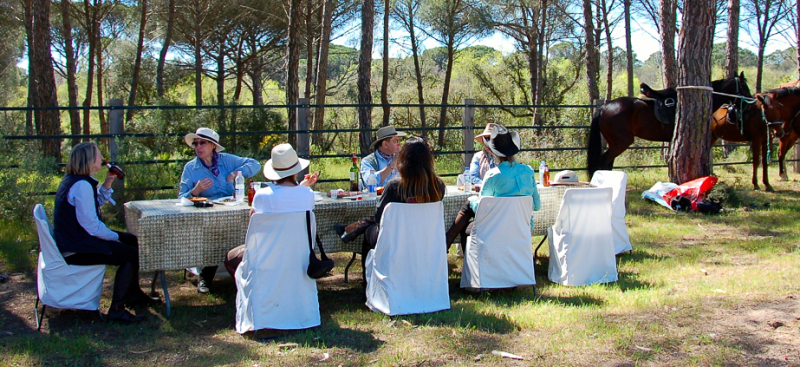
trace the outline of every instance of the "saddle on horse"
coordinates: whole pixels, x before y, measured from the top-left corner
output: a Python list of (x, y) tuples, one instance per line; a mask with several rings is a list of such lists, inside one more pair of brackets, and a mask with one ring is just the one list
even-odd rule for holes
[(661, 90), (654, 90), (645, 83), (640, 83), (640, 89), (641, 93), (654, 101), (654, 113), (658, 121), (659, 121), (663, 124), (674, 124), (676, 115), (677, 105), (677, 91), (672, 88), (668, 88)]

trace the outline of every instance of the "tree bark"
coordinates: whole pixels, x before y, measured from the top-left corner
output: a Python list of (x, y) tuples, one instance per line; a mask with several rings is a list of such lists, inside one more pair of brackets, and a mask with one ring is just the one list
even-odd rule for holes
[(796, 11), (795, 13), (796, 17), (795, 21), (797, 29), (796, 30), (796, 47), (798, 66), (798, 78), (800, 81), (800, 1), (796, 1)]
[[(92, 102), (93, 96), (94, 81), (96, 62), (96, 53), (98, 38), (96, 37), (97, 17), (97, 8), (90, 5), (89, 0), (83, 0), (86, 32), (88, 41), (87, 62), (87, 79), (84, 100), (82, 104), (84, 108), (83, 113), (83, 134), (90, 135), (91, 113), (90, 107)], [(88, 139), (83, 140), (88, 142)]]
[[(131, 87), (128, 100), (128, 106), (135, 106), (136, 102), (136, 97), (138, 86), (139, 75), (141, 70), (142, 58), (144, 44), (145, 30), (148, 19), (148, 0), (140, 0), (139, 2), (142, 8), (140, 20), (136, 54), (132, 74)], [(134, 109), (128, 109), (126, 112), (126, 122), (130, 121), (134, 113)]]
[(312, 0), (306, 0), (306, 12), (305, 16), (306, 32), (305, 36), (306, 40), (306, 55), (307, 61), (304, 93), (304, 97), (310, 99), (312, 94), (311, 87), (314, 79), (313, 76), (313, 65), (314, 43), (313, 22), (312, 18), (313, 14), (313, 4)]
[[(332, 30), (333, 0), (324, 0), (322, 15), (322, 29), (319, 47), (319, 51), (316, 76), (316, 104), (321, 106), (316, 109), (314, 116), (314, 123), (313, 125), (315, 130), (322, 130), (324, 127), (325, 107), (321, 107), (325, 104), (327, 92), (327, 73), (329, 53), (329, 46)], [(313, 140), (319, 143), (322, 142), (322, 133), (315, 133)]]
[[(711, 114), (712, 94), (710, 90), (700, 89), (678, 89), (678, 105), (675, 131), (671, 144), (668, 162), (670, 181), (677, 183), (683, 183), (693, 179), (711, 174)], [(678, 58), (679, 71), (678, 78), (679, 85), (688, 86), (710, 86), (711, 66), (711, 55), (716, 14), (714, 5), (715, 0), (695, 0), (684, 5), (679, 45), (681, 51)]]
[(36, 69), (33, 64), (34, 63), (36, 47), (35, 47), (33, 35), (33, 29), (32, 0), (24, 0), (23, 4), (24, 8), (24, 23), (26, 35), (26, 40), (29, 54), (28, 57), (28, 75), (27, 86), (28, 88), (26, 106), (27, 107), (26, 114), (25, 127), (26, 135), (30, 136), (34, 134), (33, 115), (33, 111), (31, 108), (35, 105), (34, 101), (35, 95), (35, 81), (36, 77), (35, 73)]
[(175, 19), (175, 0), (169, 0), (168, 7), (168, 13), (167, 26), (163, 44), (159, 56), (156, 73), (156, 81), (157, 97), (164, 97), (164, 70), (167, 56), (170, 45), (171, 45)]
[[(70, 6), (71, 1), (62, 0), (60, 4), (64, 42), (66, 63), (66, 69), (68, 96), (68, 104), (71, 109), (68, 112), (70, 119), (70, 131), (72, 135), (76, 135), (80, 134), (81, 127), (80, 114), (76, 108), (78, 104), (78, 92), (76, 82), (76, 72), (77, 68), (76, 61), (76, 56), (74, 52), (72, 30)], [(71, 145), (74, 146), (81, 142), (79, 138), (71, 138)]]
[(364, 0), (362, 5), (361, 18), (361, 36), (357, 83), (359, 108), (358, 106), (359, 135), (359, 144), (362, 156), (369, 154), (369, 147), (371, 143), (372, 113), (372, 109), (370, 105), (372, 104), (371, 82), (371, 68), (373, 41), (374, 15), (374, 0)]
[(609, 21), (610, 16), (609, 14), (610, 10), (605, 0), (601, 0), (601, 6), (603, 13), (604, 32), (607, 40), (607, 51), (608, 55), (607, 62), (606, 82), (607, 86), (605, 100), (611, 100), (613, 85), (613, 62), (614, 58), (613, 51), (613, 40), (611, 36)]
[(220, 40), (218, 47), (218, 53), (216, 57), (217, 75), (216, 74), (217, 97), (217, 105), (219, 106), (218, 125), (220, 131), (225, 132), (228, 130), (226, 124), (225, 96), (225, 76), (226, 72), (225, 57), (225, 50), (224, 48), (225, 42), (224, 38)]
[(675, 43), (677, 4), (677, 0), (660, 0), (659, 16), (659, 27), (661, 35), (661, 42), (664, 88), (672, 88), (676, 87), (677, 69), (675, 55)]
[[(104, 106), (103, 85), (104, 74), (103, 57), (104, 46), (102, 38), (102, 31), (100, 25), (97, 23), (95, 28), (97, 45), (96, 50), (96, 71), (97, 106)], [(104, 112), (97, 113), (98, 114), (101, 131), (101, 134), (109, 134), (109, 128), (105, 117), (106, 117)], [(100, 140), (102, 144), (108, 144), (108, 138), (104, 138)], [(94, 7), (98, 7), (96, 3)], [(98, 19), (95, 20), (99, 23)]]
[(196, 21), (194, 25), (194, 40), (193, 48), (194, 54), (195, 88), (195, 92), (196, 106), (203, 106), (203, 97), (202, 78), (203, 74), (202, 43), (203, 34), (202, 31), (202, 26), (199, 21), (201, 17), (202, 12), (199, 1), (194, 1), (194, 12)]
[(598, 54), (595, 41), (595, 32), (593, 24), (592, 4), (591, 0), (583, 0), (584, 30), (586, 37), (586, 61), (587, 83), (588, 96), (591, 101), (599, 98), (599, 89), (597, 83), (597, 78), (599, 70), (596, 66), (598, 61)]
[(383, 57), (381, 91), (381, 98), (383, 114), (382, 126), (388, 126), (390, 122), (390, 110), (388, 96), (389, 63), (389, 42), (390, 0), (384, 0), (384, 8), (383, 21), (384, 25), (383, 30)]
[(627, 95), (631, 98), (634, 94), (634, 81), (633, 60), (633, 56), (631, 32), (631, 0), (624, 0), (625, 25), (626, 45), (627, 76), (627, 87), (628, 91)]
[(447, 63), (441, 101), (442, 106), (440, 110), (438, 136), (437, 143), (438, 147), (443, 147), (445, 144), (445, 128), (447, 120), (447, 106), (452, 73), (455, 48), (452, 42), (447, 43)]
[[(301, 8), (301, 0), (291, 0), (290, 5), (290, 16), (288, 26), (287, 61), (287, 70), (286, 101), (287, 105), (296, 105), (298, 101), (299, 91), (299, 79), (298, 75), (299, 59), (299, 29), (302, 15)], [(297, 130), (297, 109), (293, 107), (288, 109), (288, 122), (289, 130)], [(297, 134), (289, 134), (289, 142), (292, 146), (296, 146), (297, 138)]]
[(729, 12), (728, 24), (726, 50), (726, 78), (733, 78), (738, 76), (738, 47), (740, 8), (739, 0), (728, 0), (728, 14)]
[[(51, 0), (32, 0), (32, 10), (34, 49), (34, 60), (33, 64), (35, 79), (35, 107), (58, 107), (58, 103), (52, 57), (50, 51), (51, 45), (50, 12)], [(61, 135), (59, 111), (55, 110), (38, 110), (34, 113), (36, 127), (38, 135)], [(61, 139), (42, 139), (42, 151), (45, 157), (55, 158), (57, 162), (61, 162)]]

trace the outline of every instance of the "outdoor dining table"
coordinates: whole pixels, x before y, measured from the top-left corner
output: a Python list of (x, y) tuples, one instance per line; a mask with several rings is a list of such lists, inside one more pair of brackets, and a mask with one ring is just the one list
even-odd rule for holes
[[(165, 277), (165, 270), (176, 270), (222, 263), (229, 250), (244, 243), (249, 221), (250, 206), (245, 203), (237, 205), (227, 205), (219, 204), (209, 207), (180, 206), (178, 199), (132, 201), (124, 204), (127, 230), (138, 237), (140, 271), (155, 271), (150, 290), (155, 291), (155, 281), (160, 279), (165, 299), (167, 317), (171, 312), (171, 305)], [(314, 210), (319, 237), (327, 253), (344, 252), (354, 253), (344, 273), (361, 250), (361, 240), (343, 243), (333, 229), (333, 224), (348, 224), (374, 214), (377, 200), (332, 199), (324, 197), (317, 199)], [(531, 235), (538, 236), (546, 234), (546, 229), (555, 221), (564, 192), (569, 186), (539, 187), (542, 209), (533, 213), (535, 225)], [(443, 201), (445, 225), (452, 223), (459, 209), (470, 195), (449, 185)]]

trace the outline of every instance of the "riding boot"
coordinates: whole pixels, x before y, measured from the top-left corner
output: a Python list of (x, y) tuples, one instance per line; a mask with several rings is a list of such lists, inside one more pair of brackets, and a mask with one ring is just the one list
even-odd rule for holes
[(113, 290), (112, 299), (110, 307), (111, 310), (117, 310), (124, 309), (130, 286), (134, 273), (135, 275), (133, 263), (124, 263), (126, 264), (120, 265), (115, 276)]
[(373, 215), (362, 220), (357, 221), (350, 224), (344, 227), (344, 233), (340, 234), (340, 238), (341, 238), (343, 242), (348, 243), (364, 233), (368, 227), (375, 223)]
[[(461, 235), (462, 239), (461, 243), (465, 243), (466, 233), (467, 226), (469, 225), (470, 221), (474, 215), (470, 215), (470, 213), (463, 210), (461, 210), (457, 215), (453, 223), (446, 233), (446, 243), (448, 252), (451, 245), (455, 241), (456, 236)], [(463, 244), (462, 247), (463, 250)]]

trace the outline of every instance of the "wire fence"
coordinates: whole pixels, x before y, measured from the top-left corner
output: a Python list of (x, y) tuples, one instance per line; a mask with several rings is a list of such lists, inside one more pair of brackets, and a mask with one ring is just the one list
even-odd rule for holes
[[(590, 116), (597, 104), (577, 105), (516, 105), (476, 104), (472, 99), (465, 99), (463, 104), (332, 104), (320, 105), (304, 103), (302, 98), (299, 103), (294, 105), (256, 105), (158, 106), (123, 106), (121, 100), (112, 100), (110, 106), (72, 107), (0, 107), (0, 111), (33, 111), (50, 110), (67, 111), (71, 110), (108, 112), (110, 133), (102, 134), (24, 135), (5, 135), (0, 138), (7, 141), (26, 141), (62, 139), (108, 139), (111, 143), (111, 160), (122, 165), (151, 165), (184, 164), (192, 159), (143, 159), (123, 161), (116, 161), (116, 147), (130, 138), (169, 138), (182, 137), (189, 132), (173, 133), (139, 133), (125, 132), (122, 116), (124, 110), (217, 110), (266, 109), (295, 109), (297, 113), (297, 129), (287, 129), (248, 131), (219, 131), (220, 137), (254, 137), (270, 135), (295, 136), (298, 140), (297, 152), (300, 157), (310, 159), (350, 158), (351, 154), (332, 153), (322, 154), (312, 154), (309, 149), (308, 139), (314, 134), (347, 134), (374, 133), (378, 128), (363, 129), (348, 128), (312, 129), (309, 119), (311, 110), (318, 108), (335, 108), (356, 109), (364, 107), (379, 108), (386, 106), (393, 108), (450, 108), (463, 110), (461, 126), (432, 126), (398, 127), (397, 131), (414, 132), (453, 131), (461, 133), (463, 145), (461, 150), (433, 150), (435, 156), (462, 155), (462, 168), (478, 150), (473, 146), (474, 130), (484, 128), (474, 124), (474, 109), (590, 109)], [(590, 125), (576, 124), (568, 125), (526, 125), (506, 126), (510, 129), (522, 131), (526, 130), (549, 131), (590, 129)], [(588, 150), (585, 146), (575, 146), (557, 147), (525, 148), (520, 152), (542, 153), (565, 152), (579, 152)], [(665, 168), (667, 164), (651, 164), (649, 165), (630, 165), (615, 167), (617, 169), (642, 169)], [(125, 189), (147, 191), (176, 190), (178, 186), (172, 185), (157, 186)], [(629, 147), (628, 151), (662, 150), (665, 146), (652, 146), (638, 145)], [(714, 163), (715, 166), (752, 164), (750, 161)], [(345, 178), (328, 178), (317, 181), (323, 183), (347, 182)], [(584, 171), (586, 167), (553, 167), (552, 170), (563, 170)], [(457, 176), (461, 172), (442, 172), (440, 177)], [(21, 165), (9, 164), (0, 168), (19, 168)], [(255, 156), (251, 158), (262, 161), (270, 158), (263, 156)], [(728, 144), (728, 147), (750, 146), (745, 144)], [(797, 162), (797, 159), (787, 159), (786, 162)], [(40, 195), (54, 195), (54, 192), (47, 192)], [(66, 164), (60, 163), (56, 167), (63, 168)]]

